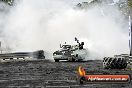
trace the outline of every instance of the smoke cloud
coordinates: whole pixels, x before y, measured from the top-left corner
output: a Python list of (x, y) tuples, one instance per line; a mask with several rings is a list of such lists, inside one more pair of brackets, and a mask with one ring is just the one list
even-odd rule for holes
[(128, 23), (125, 19), (125, 17), (124, 17), (116, 6), (105, 5), (101, 5), (99, 4), (88, 9), (83, 10), (79, 9), (75, 9), (75, 0), (71, 1), (67, 0), (51, 0), (53, 1), (47, 0), (20, 0), (18, 3), (7, 12), (0, 12), (0, 13), (4, 13), (0, 15), (0, 34), (1, 40), (5, 40), (7, 42), (3, 44), (5, 44), (11, 47), (12, 51), (32, 51), (40, 49), (42, 49), (47, 52), (46, 53), (46, 58), (48, 59), (52, 59), (52, 56), (51, 58), (53, 52), (59, 49), (59, 44), (62, 43), (66, 42), (69, 44), (77, 44), (74, 40), (75, 37), (85, 42), (85, 48), (87, 48), (89, 53), (88, 58), (91, 59), (102, 59), (102, 57), (107, 56), (112, 56), (116, 54), (129, 53), (128, 38), (129, 40), (128, 33)]

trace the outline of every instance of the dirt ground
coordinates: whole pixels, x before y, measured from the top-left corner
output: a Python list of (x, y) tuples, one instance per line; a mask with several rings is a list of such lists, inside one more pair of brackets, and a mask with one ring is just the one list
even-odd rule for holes
[(132, 77), (132, 70), (112, 70), (106, 69), (108, 70), (102, 68), (102, 61), (98, 60), (89, 61), (85, 62), (51, 62), (47, 60), (40, 60), (36, 61), (22, 61), (8, 62), (0, 63), (0, 88), (39, 88), (132, 88), (132, 82), (125, 84), (103, 84), (105, 83), (97, 84), (88, 84), (80, 85), (77, 81), (77, 70), (80, 65), (84, 67), (85, 68), (87, 73), (91, 73), (93, 74), (97, 73), (106, 74), (112, 73), (110, 74), (119, 73), (130, 74)]

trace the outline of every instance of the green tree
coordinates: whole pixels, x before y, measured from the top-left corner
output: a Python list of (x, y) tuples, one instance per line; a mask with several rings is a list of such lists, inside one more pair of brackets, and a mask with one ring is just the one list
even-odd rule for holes
[(14, 1), (15, 0), (0, 0), (1, 1), (7, 3), (9, 5), (13, 5)]
[(132, 0), (128, 0), (128, 5), (131, 9), (132, 7)]

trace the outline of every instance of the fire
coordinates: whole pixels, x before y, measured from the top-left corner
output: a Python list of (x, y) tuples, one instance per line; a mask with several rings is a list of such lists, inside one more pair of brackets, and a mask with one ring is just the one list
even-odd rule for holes
[(79, 73), (78, 77), (80, 84), (83, 84), (87, 82), (88, 83), (103, 83), (101, 82), (108, 83), (129, 83), (131, 79), (130, 80), (130, 75), (126, 74), (127, 75), (123, 74), (86, 74), (85, 70), (81, 67), (83, 66), (79, 66), (78, 71), (78, 75)]
[(85, 70), (81, 67), (83, 66), (79, 66), (78, 71), (80, 76), (85, 76), (86, 74)]

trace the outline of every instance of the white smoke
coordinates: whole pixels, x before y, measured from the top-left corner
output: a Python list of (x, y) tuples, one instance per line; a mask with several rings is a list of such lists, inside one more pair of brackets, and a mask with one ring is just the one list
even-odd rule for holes
[(22, 1), (18, 2), (16, 6), (12, 8), (10, 12), (3, 18), (2, 17), (0, 23), (1, 21), (4, 26), (4, 27), (0, 29), (0, 31), (4, 31), (2, 33), (2, 38), (7, 39), (8, 43), (8, 44), (13, 50), (14, 51), (31, 51), (35, 50), (42, 49), (48, 53), (47, 56), (48, 59), (51, 59), (52, 54), (54, 51), (59, 49), (59, 44), (61, 43), (68, 42), (66, 43), (71, 44), (75, 43), (74, 40), (75, 37), (79, 38), (80, 40), (85, 42), (85, 47), (88, 48), (91, 59), (97, 58), (98, 57), (100, 58), (106, 56), (111, 56), (115, 54), (127, 53), (129, 52), (128, 41), (128, 29), (127, 22), (116, 6), (98, 5), (90, 8), (86, 10), (80, 10), (74, 9), (73, 1), (65, 0), (20, 0)]

